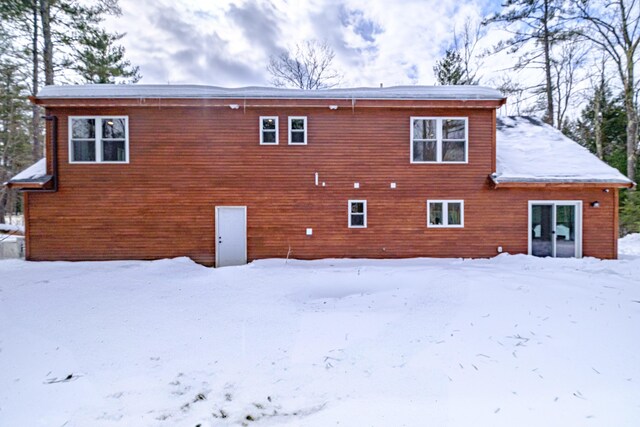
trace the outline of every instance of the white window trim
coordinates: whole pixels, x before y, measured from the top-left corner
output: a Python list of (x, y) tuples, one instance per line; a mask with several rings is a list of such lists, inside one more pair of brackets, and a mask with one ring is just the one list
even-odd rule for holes
[[(428, 228), (464, 228), (464, 200), (427, 200), (426, 206), (427, 208), (427, 213), (426, 222)], [(439, 225), (430, 223), (430, 203), (442, 203), (443, 207), (443, 224)], [(460, 203), (461, 207), (461, 213), (460, 224), (450, 225), (448, 223), (448, 203)]]
[[(106, 115), (99, 116), (68, 116), (68, 160), (70, 164), (128, 164), (130, 160), (129, 145), (129, 129), (128, 116)], [(103, 149), (102, 126), (102, 119), (125, 119), (125, 161), (103, 161)], [(77, 161), (73, 160), (74, 156), (73, 145), (73, 135), (72, 122), (77, 119), (95, 119), (96, 121), (95, 139), (96, 159), (95, 161)]]
[[(468, 164), (469, 152), (468, 148), (469, 144), (469, 122), (468, 117), (436, 117), (412, 116), (410, 119), (410, 163), (415, 164)], [(442, 124), (443, 120), (465, 120), (465, 161), (442, 161), (442, 145), (443, 141), (442, 134)], [(436, 161), (414, 161), (414, 157), (413, 153), (414, 149), (414, 120), (436, 120)]]
[[(348, 227), (351, 228), (367, 228), (367, 201), (365, 200), (349, 200), (348, 203)], [(351, 215), (352, 215), (351, 211), (352, 203), (363, 203), (363, 207), (364, 225), (352, 225), (351, 220)]]
[[(288, 145), (307, 145), (307, 135), (308, 131), (307, 126), (307, 116), (288, 116)], [(304, 124), (304, 142), (301, 143), (297, 142), (292, 142), (292, 132), (294, 132), (292, 128), (292, 120), (303, 120)], [(296, 130), (295, 132), (299, 133), (301, 130)]]
[[(279, 145), (279, 123), (278, 116), (260, 116), (259, 121), (260, 143), (260, 145)], [(269, 119), (275, 119), (275, 143), (268, 142), (264, 142), (264, 136), (263, 121)]]

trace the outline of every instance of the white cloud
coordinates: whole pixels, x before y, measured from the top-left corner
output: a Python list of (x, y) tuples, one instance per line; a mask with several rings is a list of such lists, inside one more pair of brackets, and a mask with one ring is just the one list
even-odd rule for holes
[[(349, 86), (376, 86), (383, 82), (385, 86), (408, 84), (434, 84), (433, 66), (452, 42), (454, 28), (461, 29), (467, 16), (478, 23), (490, 8), (500, 7), (490, 0), (389, 1), (385, 0), (312, 0), (308, 1), (276, 0), (209, 1), (195, 0), (178, 2), (165, 0), (120, 0), (123, 16), (107, 21), (111, 30), (129, 33), (122, 41), (133, 64), (140, 65), (143, 76), (142, 83), (188, 83), (226, 86), (267, 85), (270, 78), (265, 70), (269, 55), (303, 40), (311, 38), (326, 39), (336, 52), (336, 65), (345, 75), (343, 84)], [(509, 57), (487, 60), (482, 74), (484, 82), (490, 80), (491, 74), (512, 61)], [(479, 48), (486, 48), (496, 41), (500, 30), (491, 30)]]

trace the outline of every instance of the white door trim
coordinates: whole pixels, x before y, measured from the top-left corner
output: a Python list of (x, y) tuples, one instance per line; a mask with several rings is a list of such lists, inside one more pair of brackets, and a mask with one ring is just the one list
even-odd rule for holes
[(220, 205), (215, 207), (215, 264), (217, 268), (219, 265), (219, 253), (220, 255), (219, 246), (219, 209), (224, 208), (228, 208), (243, 209), (244, 217), (245, 243), (244, 247), (245, 249), (244, 258), (245, 264), (247, 261), (247, 206), (236, 206)]
[(580, 200), (528, 200), (528, 228), (527, 232), (528, 238), (528, 254), (532, 256), (532, 241), (531, 237), (532, 221), (532, 205), (552, 205), (552, 223), (554, 239), (552, 246), (552, 251), (553, 257), (556, 257), (556, 243), (555, 239), (556, 223), (556, 205), (573, 205), (576, 209), (575, 223), (576, 231), (576, 247), (575, 258), (582, 258), (583, 223), (583, 202)]

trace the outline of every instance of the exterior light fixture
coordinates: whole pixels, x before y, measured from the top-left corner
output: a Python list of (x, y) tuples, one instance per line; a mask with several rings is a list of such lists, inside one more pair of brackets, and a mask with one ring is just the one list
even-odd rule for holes
[(239, 109), (239, 105), (237, 104), (230, 104), (229, 107), (234, 110), (235, 110)]
[(603, 189), (604, 194), (605, 193), (609, 193), (610, 190), (608, 188), (604, 188), (606, 189)]
[(595, 201), (590, 204), (592, 206), (590, 207), (599, 208), (600, 206), (600, 205), (599, 201)]
[(338, 108), (338, 106), (336, 105), (330, 105), (329, 108), (331, 110), (337, 110)]

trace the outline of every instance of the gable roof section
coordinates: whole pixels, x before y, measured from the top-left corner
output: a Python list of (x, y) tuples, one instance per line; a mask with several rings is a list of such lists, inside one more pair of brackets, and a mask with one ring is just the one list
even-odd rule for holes
[(355, 88), (313, 90), (289, 89), (266, 87), (250, 87), (232, 88), (198, 85), (187, 85), (91, 84), (89, 85), (74, 85), (46, 86), (40, 90), (36, 99), (40, 100), (57, 99), (128, 99), (150, 98), (155, 99), (296, 99), (318, 99), (335, 100), (339, 99), (388, 100), (432, 100), (436, 101), (467, 100), (505, 101), (504, 97), (498, 90), (481, 86), (400, 86), (381, 88), (362, 87)]
[(496, 171), (491, 178), (496, 187), (529, 185), (588, 184), (604, 184), (627, 187), (631, 187), (635, 184), (616, 169), (603, 162), (585, 148), (567, 137), (558, 130), (536, 118), (520, 116), (497, 117), (497, 131), (496, 140), (497, 146)]
[(47, 175), (46, 170), (46, 159), (44, 157), (16, 175), (3, 185), (10, 187), (29, 189), (27, 188), (42, 188), (52, 180), (52, 175)]
[(72, 98), (76, 99), (89, 98), (197, 98), (232, 99), (244, 98), (253, 99), (363, 99), (380, 100), (384, 99), (431, 100), (501, 100), (505, 97), (498, 91), (491, 88), (479, 86), (399, 86), (383, 88), (372, 88), (368, 87), (318, 90), (309, 90), (263, 87), (250, 87), (232, 88), (198, 85), (151, 85), (125, 84), (121, 85), (103, 84), (79, 85), (45, 86), (38, 94), (38, 99), (49, 99)]

